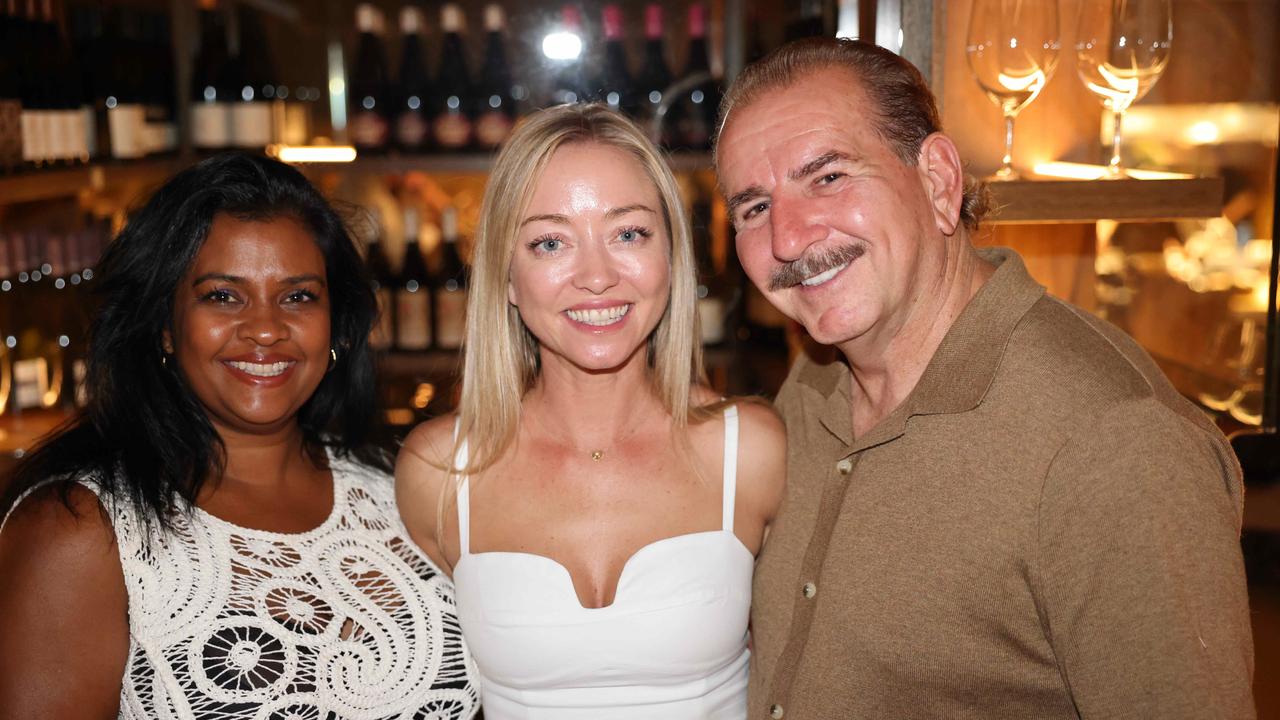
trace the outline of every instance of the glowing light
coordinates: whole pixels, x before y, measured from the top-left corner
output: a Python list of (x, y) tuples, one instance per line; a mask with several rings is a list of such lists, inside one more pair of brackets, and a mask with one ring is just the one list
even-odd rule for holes
[(1211, 121), (1207, 120), (1203, 120), (1195, 123), (1188, 128), (1186, 132), (1187, 139), (1194, 144), (1211, 144), (1219, 141), (1221, 134), (1218, 125)]
[(574, 33), (565, 31), (552, 32), (543, 38), (542, 51), (548, 59), (568, 61), (576, 60), (580, 57), (582, 50), (582, 39)]
[[(1068, 179), (1083, 180), (1092, 180), (1102, 178), (1108, 171), (1107, 166), (1055, 161), (1036, 164), (1034, 170), (1035, 174), (1041, 176)], [(1125, 172), (1132, 178), (1144, 180), (1175, 179), (1186, 179), (1195, 177), (1191, 174), (1126, 168)]]
[(267, 147), (267, 154), (287, 163), (342, 163), (355, 161), (357, 154), (355, 148), (351, 146), (304, 146), (272, 145)]

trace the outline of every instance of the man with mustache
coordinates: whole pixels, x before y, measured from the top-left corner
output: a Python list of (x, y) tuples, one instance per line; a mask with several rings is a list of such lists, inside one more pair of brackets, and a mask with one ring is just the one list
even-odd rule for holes
[(1223, 437), (1195, 406), (1182, 399), (1132, 338), (1079, 309), (1046, 295), (1012, 250), (975, 248), (970, 241), (984, 210), (980, 189), (966, 179), (955, 145), (943, 134), (930, 90), (914, 67), (889, 51), (856, 41), (821, 38), (790, 44), (742, 72), (725, 97), (716, 160), (745, 271), (773, 303), (841, 357), (836, 363), (799, 359), (776, 400), (790, 435), (788, 496), (758, 564), (754, 589), (750, 718), (1251, 718), (1252, 645), (1239, 537), (1243, 490), (1239, 467)]

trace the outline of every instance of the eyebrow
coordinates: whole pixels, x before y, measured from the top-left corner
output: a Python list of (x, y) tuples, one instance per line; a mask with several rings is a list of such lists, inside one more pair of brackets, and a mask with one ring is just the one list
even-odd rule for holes
[[(232, 283), (245, 283), (247, 278), (223, 273), (205, 273), (195, 278), (192, 283), (193, 286), (197, 286), (205, 282), (212, 280), (219, 280)], [(297, 284), (305, 282), (316, 282), (323, 286), (326, 282), (325, 278), (317, 274), (305, 274), (287, 277), (283, 281), (284, 284)]]
[(827, 165), (840, 160), (851, 160), (850, 156), (844, 153), (837, 151), (828, 151), (809, 161), (799, 167), (789, 171), (788, 176), (789, 180), (796, 181), (802, 179), (814, 173)]
[(738, 208), (756, 199), (764, 197), (768, 197), (768, 193), (760, 185), (753, 185), (729, 197), (726, 202), (727, 210), (730, 215), (735, 214)]
[[(633, 212), (645, 212), (656, 214), (656, 211), (644, 204), (633, 204), (610, 209), (605, 214), (605, 219), (614, 219)], [(534, 222), (545, 221), (565, 225), (570, 224), (570, 219), (564, 214), (539, 214), (527, 217), (521, 222), (521, 226)]]

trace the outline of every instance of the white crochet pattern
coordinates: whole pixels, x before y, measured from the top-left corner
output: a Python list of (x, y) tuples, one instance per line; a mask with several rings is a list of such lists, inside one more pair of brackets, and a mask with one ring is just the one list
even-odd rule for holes
[(354, 463), (333, 459), (334, 509), (323, 525), (302, 534), (282, 534), (241, 528), (199, 511), (176, 518), (172, 532), (151, 532), (149, 546), (137, 517), (123, 504), (108, 505), (117, 537), (129, 600), (130, 650), (121, 692), (120, 719), (227, 720), (460, 720), (474, 716), (479, 703), (473, 662), (461, 639), (451, 583), (409, 540), (397, 513), (390, 477)]

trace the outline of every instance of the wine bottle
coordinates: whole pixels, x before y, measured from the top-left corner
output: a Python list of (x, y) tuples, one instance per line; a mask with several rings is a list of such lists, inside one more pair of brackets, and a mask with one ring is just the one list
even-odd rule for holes
[(592, 96), (593, 100), (605, 103), (611, 108), (630, 115), (636, 111), (636, 96), (634, 84), (628, 66), (625, 46), (623, 14), (621, 8), (615, 4), (605, 5), (602, 12), (602, 22), (605, 40), (604, 47), (604, 67)]
[(272, 142), (270, 98), (264, 96), (264, 91), (273, 92), (271, 63), (268, 53), (268, 44), (257, 12), (247, 5), (238, 5), (240, 33), (239, 54), (232, 66), (239, 71), (237, 94), (231, 101), (231, 141), (233, 146), (249, 149), (260, 149)]
[(27, 0), (25, 11), (19, 22), (17, 56), (30, 63), (28, 71), (21, 71), (21, 101), (22, 107), (20, 120), (23, 143), (23, 160), (26, 165), (37, 167), (45, 165), (50, 155), (49, 150), (52, 119), (51, 93), (55, 85), (46, 72), (49, 66), (47, 36), (35, 0)]
[(389, 124), (386, 114), (390, 109), (387, 100), (388, 77), (386, 56), (382, 39), (385, 24), (381, 13), (372, 4), (362, 3), (356, 6), (356, 22), (359, 33), (355, 64), (350, 83), (349, 135), (354, 146), (364, 153), (380, 153), (386, 150), (389, 137)]
[(396, 338), (395, 329), (395, 297), (397, 282), (384, 246), (382, 235), (382, 223), (377, 221), (375, 216), (374, 231), (367, 244), (366, 263), (374, 281), (378, 310), (378, 316), (370, 336), (370, 346), (377, 351), (383, 351), (391, 348)]
[(177, 130), (173, 93), (175, 82), (168, 19), (163, 13), (153, 12), (145, 15), (144, 36), (144, 50), (149, 70), (146, 74), (145, 107), (145, 121), (149, 138), (149, 154), (167, 154), (177, 149)]
[[(672, 82), (672, 76), (665, 59), (665, 45), (663, 28), (662, 7), (654, 2), (645, 7), (645, 31), (646, 37), (643, 67), (637, 79), (638, 103), (636, 119), (647, 132), (652, 132), (652, 127), (656, 120), (656, 113), (663, 100), (663, 95)], [(670, 127), (664, 125), (664, 134)]]
[(400, 12), (401, 50), (401, 60), (398, 77), (398, 102), (394, 123), (394, 134), (397, 147), (403, 152), (412, 153), (422, 152), (430, 141), (430, 119), (428, 115), (428, 104), (431, 99), (432, 90), (427, 72), (421, 34), (424, 22), (421, 10), (413, 6), (405, 6)]
[(495, 150), (506, 138), (513, 128), (516, 114), (511, 70), (507, 61), (505, 43), (505, 16), (501, 6), (492, 3), (485, 6), (484, 15), (486, 38), (485, 58), (481, 74), (481, 79), (477, 94), (478, 107), (475, 128), (476, 144), (484, 150)]
[(671, 129), (672, 147), (697, 151), (709, 150), (714, 132), (720, 96), (719, 84), (711, 78), (706, 37), (706, 7), (699, 1), (689, 6), (688, 26), (690, 38), (686, 64), (682, 77), (689, 78), (695, 75), (705, 75), (706, 79), (685, 92), (671, 107), (671, 115), (666, 122)]
[(16, 272), (14, 268), (9, 237), (4, 233), (0, 233), (0, 416), (6, 415), (12, 403), (11, 381), (12, 377), (12, 361), (17, 342), (16, 325), (18, 314), (16, 299)]
[(116, 9), (116, 32), (114, 45), (112, 82), (105, 101), (113, 157), (120, 159), (136, 159), (144, 156), (147, 150), (145, 138), (145, 109), (141, 99), (145, 61), (139, 53), (139, 29), (136, 11), (124, 6)]
[(16, 36), (18, 21), (16, 0), (3, 0), (0, 4), (0, 172), (12, 172), (22, 165), (22, 99), (18, 52), (19, 44)]
[(110, 156), (109, 131), (105, 104), (106, 88), (109, 84), (106, 79), (110, 66), (101, 10), (95, 6), (75, 6), (70, 9), (71, 39), (80, 86), (82, 124), (84, 129), (83, 148), (86, 157), (92, 159)]
[[(585, 46), (577, 56), (554, 59), (555, 65), (552, 77), (550, 99), (551, 105), (584, 102), (591, 98), (590, 85), (584, 65)], [(579, 42), (585, 44), (581, 14), (577, 6), (565, 4), (561, 10), (561, 33), (577, 37)]]
[(457, 210), (450, 205), (444, 209), (441, 216), (441, 236), (442, 242), (439, 271), (440, 281), (435, 285), (436, 337), (436, 346), (442, 349), (455, 350), (461, 347), (465, 336), (466, 307), (468, 282), (466, 266), (462, 262), (458, 247), (459, 236)]
[[(52, 389), (60, 386), (61, 355), (56, 341), (51, 341), (50, 332), (52, 324), (50, 313), (22, 313), (17, 333), (12, 367), (14, 408), (16, 412), (50, 406), (56, 403), (58, 395)], [(30, 232), (18, 235), (13, 246), (16, 250), (15, 257), (18, 273), (17, 297), (18, 307), (32, 307), (49, 308), (55, 307), (51, 294), (52, 284), (47, 277), (53, 268), (45, 259), (46, 244), (44, 232)]]
[(825, 25), (823, 0), (800, 0), (796, 16), (788, 23), (785, 33), (785, 40), (790, 41), (806, 37), (825, 35)]
[(192, 71), (191, 106), (192, 140), (196, 147), (203, 150), (216, 150), (230, 146), (231, 131), (230, 106), (231, 91), (223, 85), (223, 68), (229, 59), (226, 37), (226, 30), (222, 14), (217, 10), (216, 0), (200, 0), (200, 20), (201, 34), (199, 51)]
[(691, 193), (689, 211), (691, 231), (698, 274), (697, 297), (697, 308), (701, 340), (704, 345), (716, 345), (725, 341), (728, 335), (730, 318), (728, 311), (733, 302), (734, 286), (729, 280), (716, 260), (712, 229), (713, 218), (711, 198), (696, 181), (691, 181)]
[(419, 243), (419, 220), (417, 210), (407, 204), (404, 209), (405, 247), (398, 286), (396, 292), (396, 348), (403, 351), (422, 351), (430, 348), (432, 343), (431, 310), (431, 290), (426, 266)]
[(441, 10), (441, 25), (443, 32), (439, 70), (436, 80), (434, 100), (431, 111), (434, 115), (432, 126), (434, 146), (441, 152), (455, 152), (465, 149), (472, 142), (474, 113), (473, 102), (473, 88), (466, 61), (466, 50), (462, 34), (465, 30), (465, 17), (460, 6), (455, 3), (446, 3)]

